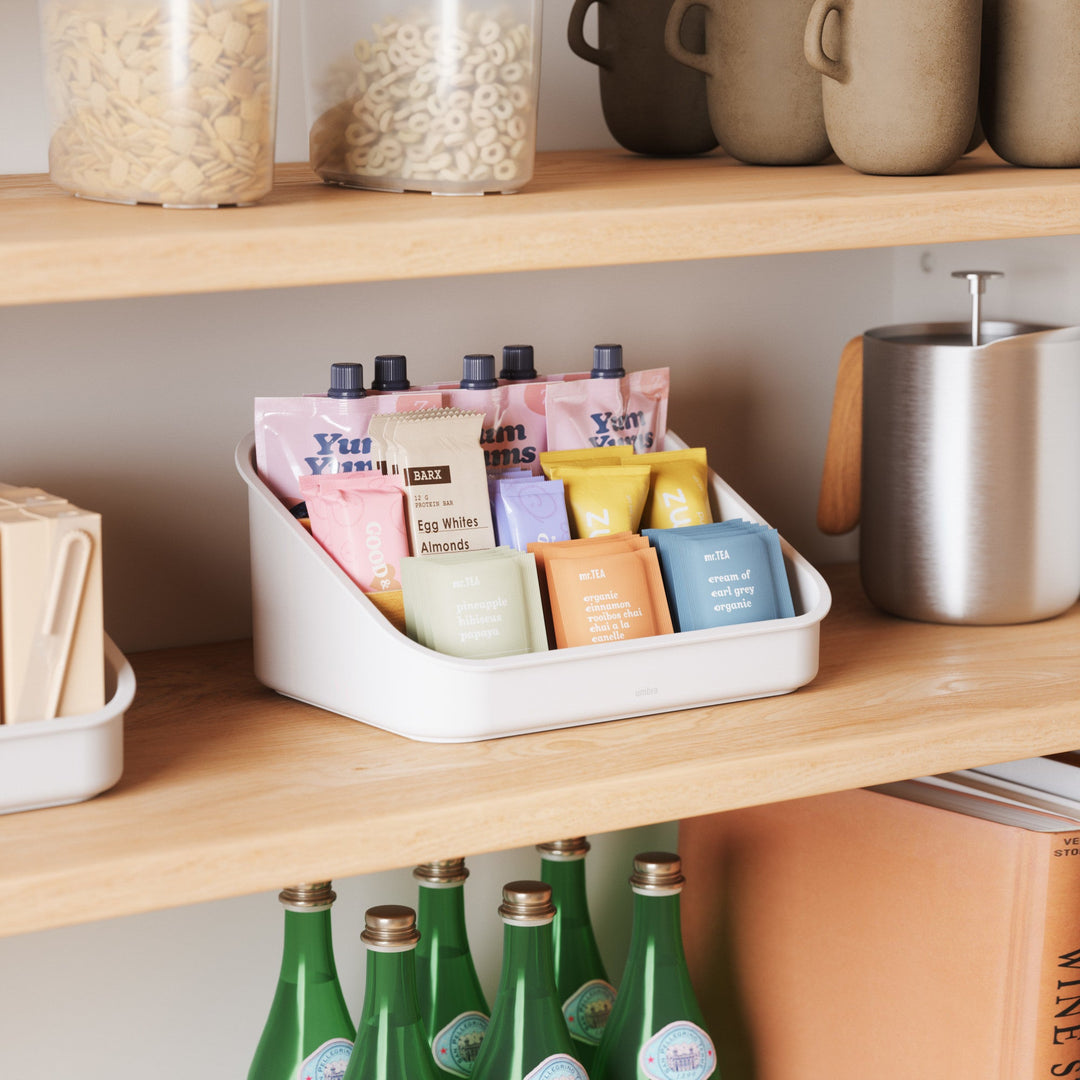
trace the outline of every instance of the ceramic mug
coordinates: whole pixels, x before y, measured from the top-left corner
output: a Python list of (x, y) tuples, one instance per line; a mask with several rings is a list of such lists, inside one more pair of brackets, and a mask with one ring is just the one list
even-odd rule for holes
[[(575, 0), (570, 16), (568, 30), (569, 46), (578, 56), (598, 66), (601, 104), (606, 124), (613, 137), (626, 149), (641, 154), (672, 156), (700, 154), (714, 149), (718, 145), (709, 121), (704, 75), (687, 69), (668, 56), (664, 48), (664, 27), (670, 0)], [(598, 2), (598, 48), (584, 40), (585, 14), (593, 2)], [(703, 17), (685, 28), (692, 46), (704, 42), (704, 21)]]
[[(822, 74), (825, 124), (834, 150), (844, 163), (862, 172), (889, 175), (923, 175), (944, 171), (961, 157), (972, 138), (977, 110), (982, 0), (815, 0), (806, 26), (805, 55), (812, 67)], [(833, 12), (839, 19), (829, 26), (829, 43), (823, 48), (826, 21)]]
[[(666, 50), (678, 61), (708, 75), (708, 106), (712, 129), (723, 150), (744, 163), (767, 165), (797, 165), (818, 163), (831, 154), (824, 123), (820, 80), (803, 58), (802, 39), (811, 0), (674, 0), (665, 28)], [(706, 9), (706, 39), (704, 51), (692, 52), (680, 40), (684, 19), (695, 6)]]
[(1080, 4), (1075, 0), (985, 0), (984, 12), (980, 109), (988, 143), (999, 156), (1015, 165), (1042, 167), (1080, 167), (1080, 49)]

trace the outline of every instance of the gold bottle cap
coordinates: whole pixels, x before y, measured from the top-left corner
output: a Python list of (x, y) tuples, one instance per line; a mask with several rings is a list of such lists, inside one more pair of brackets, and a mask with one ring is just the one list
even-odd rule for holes
[(429, 887), (449, 887), (463, 884), (469, 875), (469, 871), (465, 866), (465, 858), (454, 858), (424, 863), (414, 867), (413, 876), (421, 885)]
[(416, 927), (416, 916), (413, 908), (397, 905), (383, 905), (370, 908), (365, 912), (365, 928), (361, 934), (361, 939), (371, 950), (387, 952), (395, 952), (415, 948), (420, 939), (420, 935)]
[(556, 910), (552, 902), (552, 890), (548, 884), (538, 881), (525, 880), (510, 882), (503, 887), (503, 902), (497, 911), (504, 922), (529, 926), (544, 925), (551, 922), (556, 914)]
[(670, 895), (680, 893), (686, 880), (681, 871), (681, 859), (677, 854), (668, 852), (645, 852), (634, 857), (634, 872), (629, 880), (634, 892), (644, 895)]
[(302, 912), (315, 912), (329, 909), (336, 899), (336, 893), (332, 890), (330, 881), (293, 885), (279, 892), (279, 900), (287, 910)]
[(583, 859), (592, 847), (585, 836), (553, 841), (535, 846), (543, 859), (551, 861), (573, 861)]

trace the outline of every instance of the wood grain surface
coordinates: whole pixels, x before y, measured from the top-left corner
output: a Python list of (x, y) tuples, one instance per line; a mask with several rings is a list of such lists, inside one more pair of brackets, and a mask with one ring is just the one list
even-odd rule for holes
[(1080, 170), (1019, 169), (1006, 165), (985, 147), (938, 177), (878, 177), (861, 175), (840, 164), (784, 168), (746, 166), (716, 153), (690, 159), (650, 159), (615, 150), (541, 153), (534, 180), (518, 195), (463, 198), (358, 191), (324, 186), (305, 164), (279, 165), (272, 195), (255, 207), (214, 210), (167, 210), (93, 203), (63, 194), (43, 176), (0, 176), (0, 304), (20, 304), (671, 261), (720, 257), (1080, 233)]
[(791, 695), (471, 744), (419, 744), (277, 695), (254, 682), (249, 643), (241, 642), (133, 655), (139, 687), (126, 724), (126, 773), (117, 788), (85, 804), (0, 817), (0, 879), (10, 900), (0, 910), (0, 933), (9, 934), (273, 889), (299, 881), (332, 878), (685, 817), (1080, 746), (1080, 606), (1055, 620), (1020, 627), (962, 628), (907, 622), (877, 613), (864, 600), (852, 567), (828, 571), (835, 607), (822, 626), (820, 675), (810, 685)]

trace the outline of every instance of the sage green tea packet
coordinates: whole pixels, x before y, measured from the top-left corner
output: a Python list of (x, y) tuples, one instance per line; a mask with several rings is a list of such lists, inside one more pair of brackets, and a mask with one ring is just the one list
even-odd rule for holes
[(393, 422), (382, 425), (377, 436), (384, 442), (387, 461), (404, 480), (412, 555), (417, 556), (492, 549), (496, 546), (483, 452), (479, 439), (484, 414), (447, 408), (396, 414)]
[(548, 650), (548, 644), (534, 555), (512, 548), (500, 547), (482, 551), (408, 557), (402, 560), (401, 573), (407, 635), (418, 643), (441, 653), (467, 658), (484, 659)]

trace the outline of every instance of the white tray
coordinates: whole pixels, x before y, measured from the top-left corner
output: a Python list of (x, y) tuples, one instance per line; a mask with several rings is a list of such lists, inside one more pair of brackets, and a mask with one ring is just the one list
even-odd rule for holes
[[(821, 574), (782, 540), (796, 617), (489, 660), (455, 659), (420, 646), (395, 629), (263, 483), (254, 469), (254, 437), (250, 433), (237, 445), (236, 465), (248, 488), (252, 578), (255, 673), (260, 682), (278, 692), (415, 740), (442, 742), (473, 741), (791, 692), (816, 677), (820, 626), (832, 600)], [(713, 509), (718, 521), (734, 517), (763, 521), (720, 477), (710, 474)], [(686, 445), (668, 432), (667, 449)]]
[(135, 676), (130, 664), (111, 640), (105, 637), (105, 682), (108, 701), (104, 708), (93, 713), (11, 725), (0, 725), (0, 814), (67, 804), (86, 800), (115, 785), (123, 771), (123, 718), (133, 699), (135, 688)]

